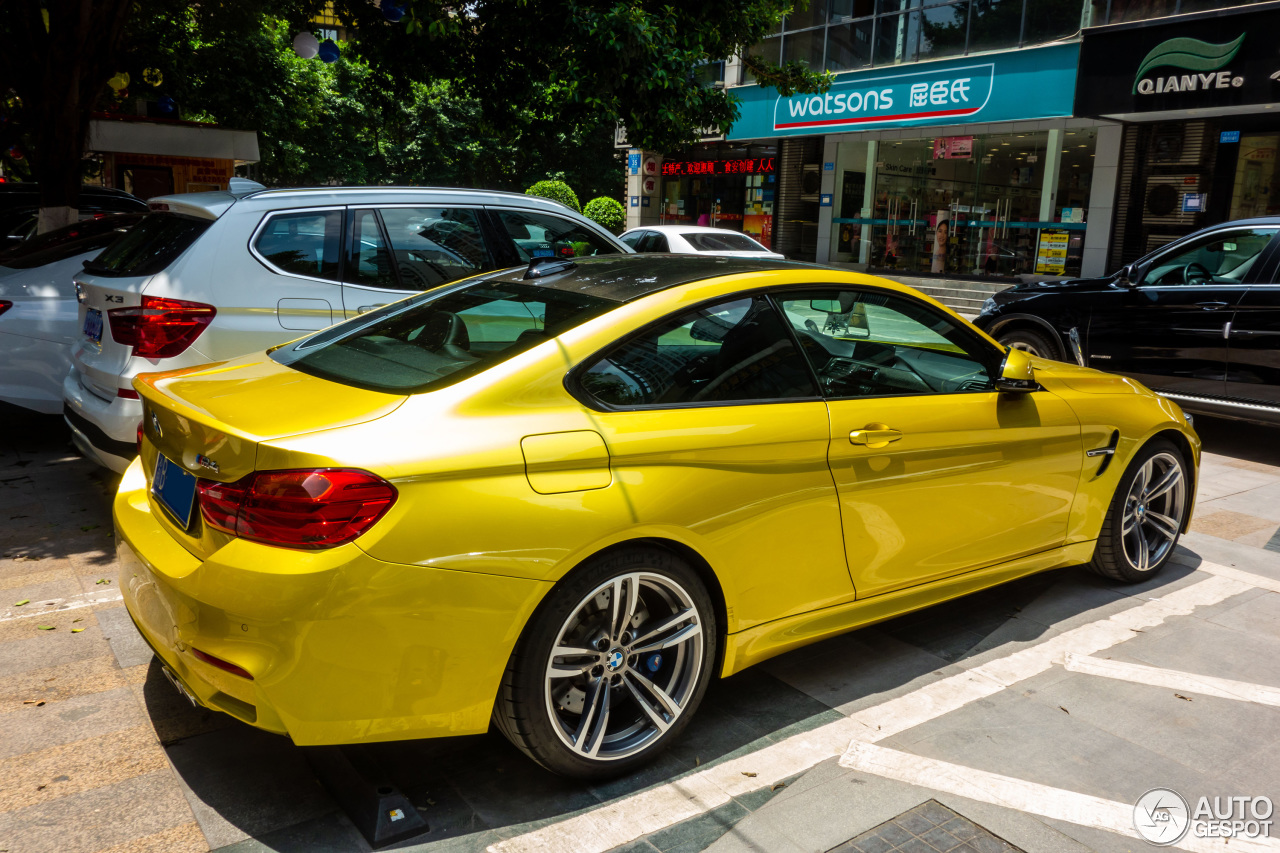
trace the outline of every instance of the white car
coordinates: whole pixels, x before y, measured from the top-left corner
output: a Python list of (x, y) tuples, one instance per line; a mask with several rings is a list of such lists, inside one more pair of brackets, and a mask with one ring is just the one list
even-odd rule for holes
[(620, 240), (638, 252), (649, 253), (653, 252), (763, 258), (784, 260), (785, 256), (770, 250), (746, 234), (727, 229), (684, 225), (658, 225), (632, 229), (621, 235)]
[(70, 351), (77, 334), (77, 304), (73, 276), (82, 269), (82, 262), (92, 258), (134, 224), (142, 220), (143, 213), (99, 216), (20, 242), (0, 255), (0, 401), (47, 414), (61, 413), (63, 382), (71, 367)]
[[(82, 298), (72, 369), (63, 384), (64, 415), (82, 454), (121, 473), (135, 455), (143, 405), (131, 382), (138, 373), (178, 369), (264, 350), (422, 290), (487, 271), (528, 264), (539, 257), (562, 258), (631, 251), (601, 227), (561, 204), (535, 196), (471, 190), (379, 187), (270, 190), (250, 182), (238, 182), (231, 191), (175, 195), (150, 199), (151, 214), (76, 276)], [(482, 350), (486, 342), (459, 340), (457, 346)]]

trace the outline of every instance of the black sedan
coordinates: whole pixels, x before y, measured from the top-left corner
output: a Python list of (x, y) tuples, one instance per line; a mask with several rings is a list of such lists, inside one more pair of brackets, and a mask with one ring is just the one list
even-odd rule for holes
[(1165, 246), (1105, 278), (1022, 284), (994, 295), (985, 305), (974, 323), (1002, 343), (1046, 358), (1069, 361), (1134, 377), (1147, 386), (1179, 402), (1186, 410), (1226, 417), (1280, 425), (1280, 237), (1280, 216), (1228, 222), (1210, 227)]

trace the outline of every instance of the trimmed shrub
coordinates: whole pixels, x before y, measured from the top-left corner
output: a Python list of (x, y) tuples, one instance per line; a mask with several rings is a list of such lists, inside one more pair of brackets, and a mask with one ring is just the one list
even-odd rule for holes
[(583, 211), (585, 216), (615, 234), (619, 233), (625, 225), (626, 213), (624, 206), (617, 199), (606, 197), (598, 197), (588, 202)]
[(525, 194), (542, 197), (563, 203), (575, 211), (581, 212), (581, 208), (577, 197), (573, 190), (563, 181), (555, 180), (543, 180), (536, 183), (526, 190)]

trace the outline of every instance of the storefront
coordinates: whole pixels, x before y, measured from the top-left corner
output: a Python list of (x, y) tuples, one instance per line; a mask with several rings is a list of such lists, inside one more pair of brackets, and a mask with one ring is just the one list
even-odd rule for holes
[(88, 147), (90, 156), (98, 165), (99, 179), (103, 185), (122, 189), (144, 199), (166, 194), (225, 190), (236, 166), (258, 162), (259, 154), (256, 132), (231, 130), (207, 124), (124, 115), (99, 115), (91, 122)]
[[(743, 100), (742, 117), (727, 136), (732, 142), (779, 136), (779, 207), (787, 221), (793, 186), (802, 197), (811, 183), (813, 206), (801, 216), (812, 216), (815, 236), (812, 259), (866, 269), (967, 276), (1082, 275), (1091, 200), (1098, 164), (1118, 159), (1119, 128), (1103, 120), (1071, 118), (1079, 44), (1055, 45), (840, 74), (826, 94), (781, 97), (774, 91), (752, 86), (735, 91)], [(787, 157), (788, 143), (818, 141), (798, 163)], [(1102, 219), (1109, 220), (1109, 199)]]
[(1263, 2), (1219, 11), (1171, 17), (1160, 21), (1091, 28), (1084, 31), (1076, 101), (1077, 114), (1126, 122), (1115, 219), (1109, 241), (1110, 265), (1115, 268), (1198, 228), (1228, 220), (1280, 213), (1280, 58), (1276, 54), (1275, 33), (1280, 31), (1280, 2)]
[(772, 244), (775, 195), (778, 165), (776, 145), (763, 143), (739, 145), (721, 143), (701, 145), (668, 156), (662, 161), (659, 224), (685, 223), (725, 228), (747, 233), (766, 246)]

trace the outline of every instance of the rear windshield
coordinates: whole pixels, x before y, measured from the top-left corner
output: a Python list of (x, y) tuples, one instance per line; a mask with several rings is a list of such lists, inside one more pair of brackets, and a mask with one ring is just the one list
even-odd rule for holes
[(767, 251), (764, 247), (744, 235), (728, 232), (722, 234), (703, 232), (693, 232), (680, 235), (698, 251), (712, 252), (723, 251)]
[(123, 214), (91, 219), (61, 228), (24, 241), (12, 248), (0, 253), (0, 266), (16, 269), (28, 269), (67, 259), (85, 253), (101, 251), (143, 218), (142, 214)]
[(85, 267), (90, 273), (111, 276), (140, 276), (153, 275), (162, 271), (189, 247), (212, 224), (212, 220), (171, 213), (152, 213), (145, 216), (141, 222)]
[(364, 389), (404, 394), (433, 390), (477, 374), (619, 305), (616, 301), (524, 283), (496, 283), (474, 279), (459, 286), (439, 288), (351, 320), (270, 353), (273, 360), (312, 375)]

